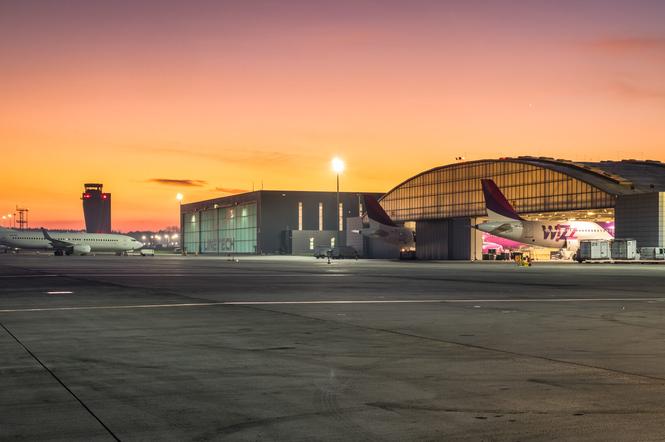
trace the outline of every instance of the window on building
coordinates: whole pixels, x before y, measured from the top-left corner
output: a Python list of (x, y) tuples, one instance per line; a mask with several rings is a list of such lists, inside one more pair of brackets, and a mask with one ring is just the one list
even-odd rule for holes
[(298, 230), (303, 230), (303, 204), (304, 203), (300, 202), (298, 204)]
[(330, 247), (333, 248), (335, 247), (335, 237), (331, 237), (330, 242)]
[(310, 250), (314, 250), (314, 239), (315, 238), (311, 237), (309, 239), (309, 248)]
[(343, 231), (343, 227), (344, 223), (343, 220), (344, 216), (343, 211), (343, 203), (340, 202), (338, 208), (338, 227), (339, 231)]
[(319, 204), (319, 231), (322, 231), (323, 229), (323, 204), (321, 201)]

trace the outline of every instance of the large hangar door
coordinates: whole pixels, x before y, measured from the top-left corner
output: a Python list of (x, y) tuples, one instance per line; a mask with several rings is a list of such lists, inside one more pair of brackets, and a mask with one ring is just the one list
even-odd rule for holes
[(482, 233), (476, 229), (471, 227), (477, 223), (475, 218), (455, 218), (451, 220), (450, 237), (450, 242), (451, 248), (449, 253), (450, 259), (457, 260), (469, 260), (482, 258)]
[(665, 192), (654, 192), (641, 194), (618, 196), (615, 209), (616, 233), (616, 238), (629, 238), (637, 240), (637, 247), (665, 247)]
[(479, 232), (471, 227), (476, 222), (475, 218), (453, 218), (455, 219), (416, 221), (416, 255), (418, 259), (429, 260), (462, 260), (479, 259), (482, 252), (482, 237)]
[(445, 260), (449, 259), (449, 236), (450, 220), (428, 220), (426, 221), (416, 221), (416, 255), (417, 259), (430, 260)]

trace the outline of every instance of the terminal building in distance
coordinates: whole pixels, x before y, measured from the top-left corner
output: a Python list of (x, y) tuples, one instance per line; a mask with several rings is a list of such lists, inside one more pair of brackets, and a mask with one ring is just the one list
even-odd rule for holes
[[(616, 237), (636, 239), (639, 246), (665, 247), (665, 164), (655, 161), (624, 160), (619, 161), (579, 162), (542, 157), (524, 156), (453, 163), (428, 170), (402, 182), (380, 198), (379, 202), (395, 223), (415, 228), (416, 256), (420, 259), (481, 259), (486, 235), (472, 227), (485, 221), (487, 215), (480, 179), (490, 179), (495, 182), (518, 213), (526, 220), (572, 220), (604, 222), (613, 225)], [(341, 192), (342, 211), (335, 210), (336, 192), (276, 191), (257, 191), (228, 197), (182, 205), (181, 224), (186, 251), (198, 253), (267, 253), (308, 254), (317, 246), (331, 246), (338, 237), (341, 244), (358, 244), (352, 230), (363, 226), (358, 217), (362, 211), (360, 193)], [(366, 241), (361, 255), (368, 257), (395, 256), (376, 245), (367, 247)], [(343, 235), (337, 236), (337, 217), (341, 217)]]
[(103, 193), (103, 185), (98, 183), (86, 183), (84, 186), (84, 191), (81, 197), (83, 204), (83, 208), (86, 227), (86, 232), (91, 233), (111, 233), (111, 193)]

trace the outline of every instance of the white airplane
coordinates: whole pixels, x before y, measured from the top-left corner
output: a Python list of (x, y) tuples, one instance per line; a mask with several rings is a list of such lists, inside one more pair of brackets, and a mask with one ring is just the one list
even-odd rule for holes
[(16, 230), (0, 228), (0, 244), (14, 249), (53, 250), (56, 256), (69, 255), (85, 255), (92, 252), (114, 252), (118, 254), (139, 249), (144, 245), (132, 237), (115, 234), (94, 234), (82, 232), (61, 232), (50, 234), (46, 229), (36, 230)]
[(386, 242), (393, 244), (398, 245), (402, 254), (415, 252), (415, 232), (410, 229), (397, 225), (384, 210), (373, 196), (368, 195), (364, 195), (365, 211), (365, 215), (363, 218), (363, 229), (356, 232), (371, 238), (379, 238)]
[(487, 211), (488, 221), (474, 226), (477, 229), (499, 237), (530, 245), (561, 249), (565, 257), (571, 257), (578, 249), (580, 240), (586, 240), (613, 239), (613, 235), (600, 225), (594, 222), (578, 221), (550, 221), (546, 222), (534, 221), (528, 221), (519, 216), (494, 182), (488, 178), (481, 180)]

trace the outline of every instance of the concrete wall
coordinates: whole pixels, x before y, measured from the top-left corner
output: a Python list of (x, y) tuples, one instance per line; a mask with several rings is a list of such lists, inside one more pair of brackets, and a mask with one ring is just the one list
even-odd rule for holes
[(366, 256), (371, 258), (382, 259), (398, 259), (400, 256), (400, 249), (398, 245), (388, 243), (378, 238), (367, 238), (366, 245)]
[(615, 209), (615, 232), (617, 238), (636, 239), (638, 247), (665, 247), (665, 192), (655, 192), (651, 193), (618, 196)]
[(346, 223), (347, 228), (345, 232), (346, 240), (345, 239), (346, 245), (354, 248), (360, 257), (366, 257), (366, 245), (365, 247), (366, 238), (360, 233), (354, 231), (358, 231), (362, 230), (362, 217), (357, 217), (351, 217), (347, 218)]
[(330, 247), (331, 243), (331, 238), (336, 238), (336, 230), (326, 230), (322, 231), (316, 230), (301, 230), (303, 231), (294, 230), (287, 233), (291, 234), (291, 248), (290, 252), (294, 255), (313, 255), (314, 250), (310, 248), (310, 239), (314, 238), (314, 247), (322, 246), (326, 247)]

